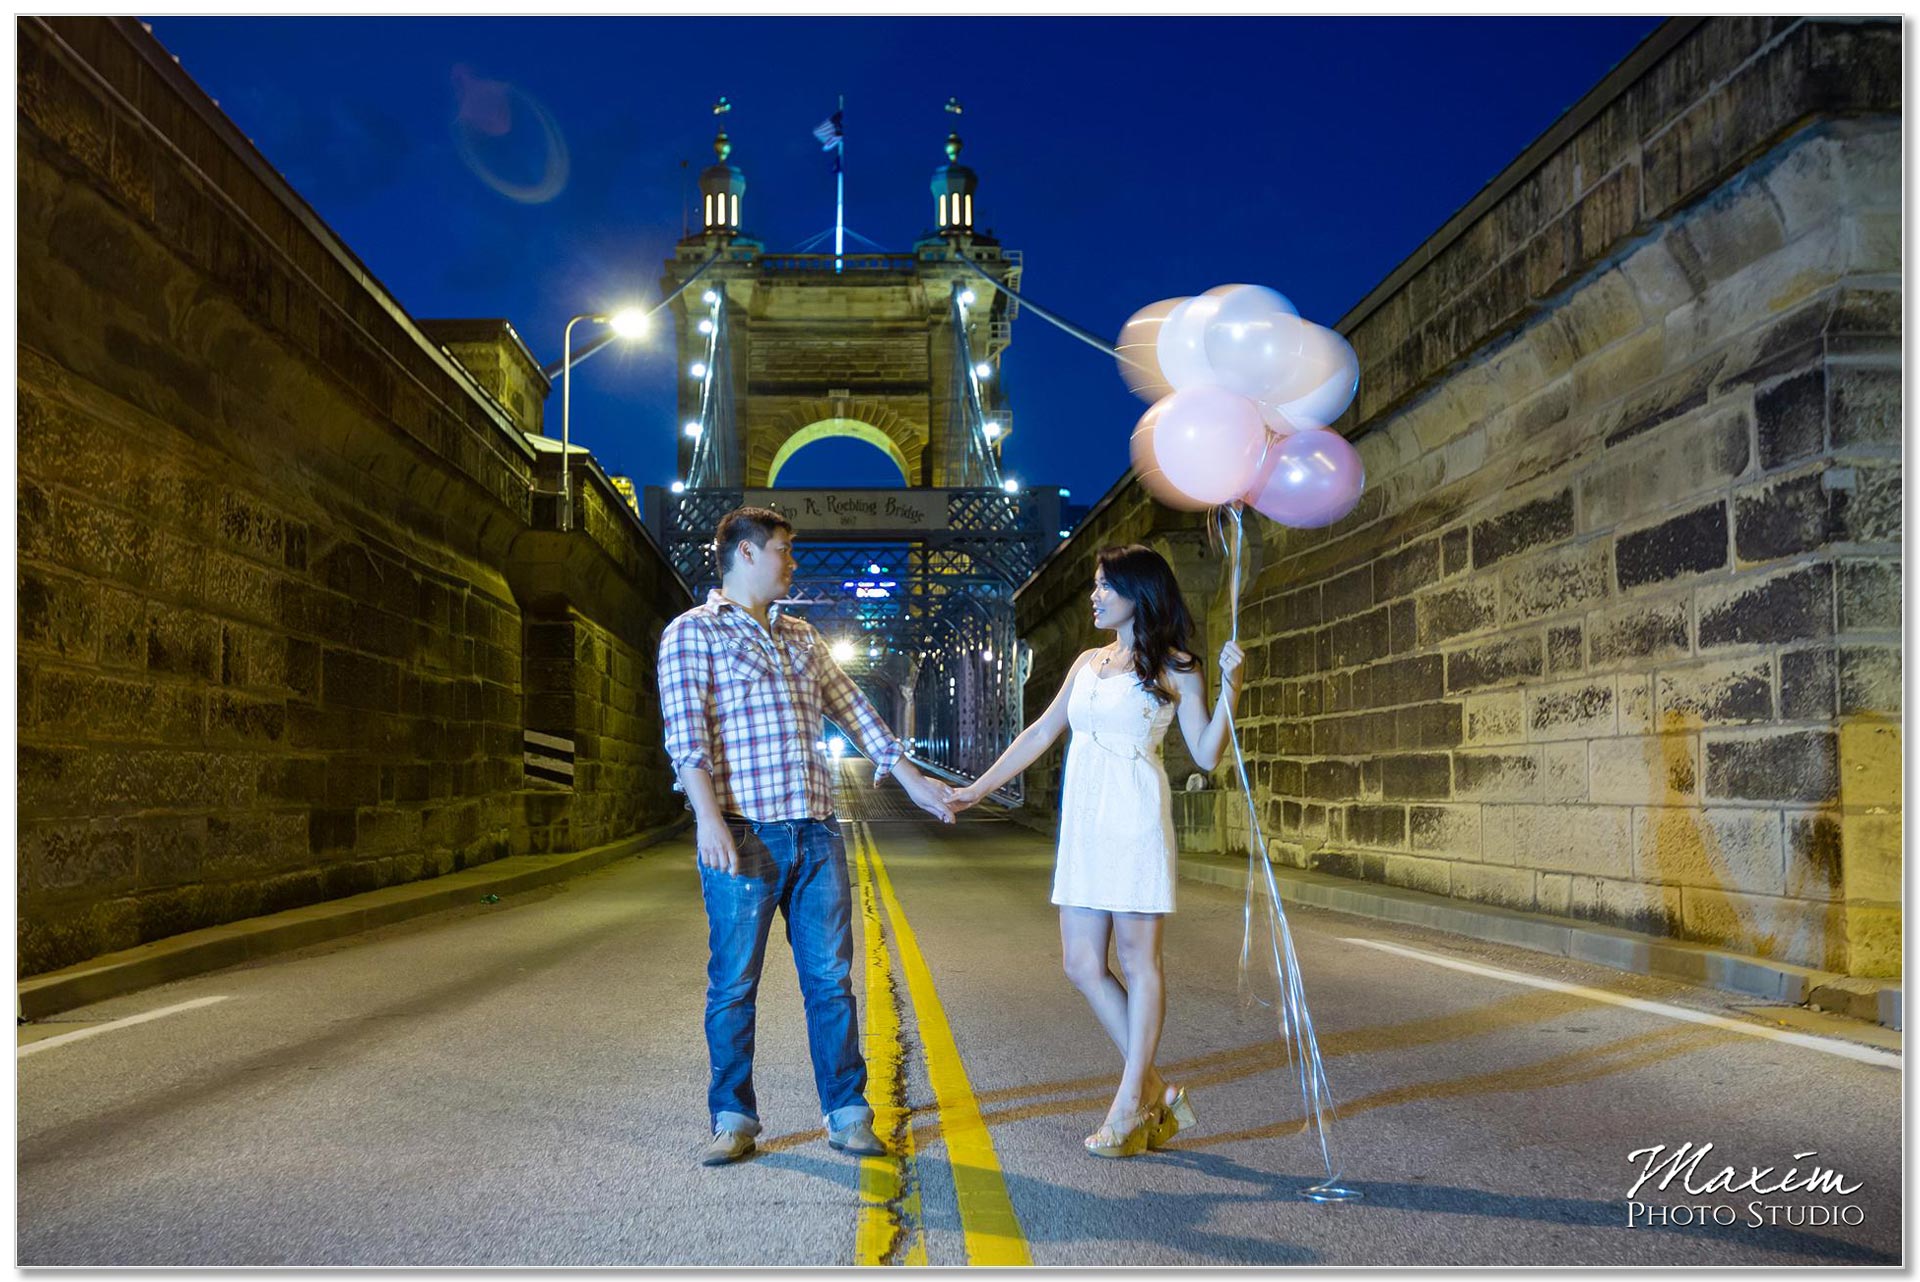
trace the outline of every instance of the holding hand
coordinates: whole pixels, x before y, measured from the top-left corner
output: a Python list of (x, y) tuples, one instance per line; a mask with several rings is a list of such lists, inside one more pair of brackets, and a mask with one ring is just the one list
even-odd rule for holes
[(942, 822), (950, 824), (956, 822), (949, 801), (952, 792), (945, 784), (927, 778), (903, 758), (892, 771), (912, 801), (922, 809)]
[(977, 804), (983, 799), (984, 794), (978, 791), (976, 784), (961, 788), (949, 790), (949, 803), (956, 814)]

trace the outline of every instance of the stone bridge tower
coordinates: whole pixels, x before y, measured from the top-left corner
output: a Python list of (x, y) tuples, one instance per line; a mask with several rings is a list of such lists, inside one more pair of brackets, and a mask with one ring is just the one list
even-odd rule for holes
[[(711, 258), (719, 257), (676, 301), (681, 422), (698, 423), (705, 400), (715, 395), (699, 373), (708, 354), (712, 295), (726, 299), (727, 369), (715, 371), (732, 403), (733, 438), (712, 476), (692, 479), (697, 436), (680, 437), (679, 476), (691, 483), (750, 489), (771, 488), (791, 455), (807, 444), (832, 435), (864, 440), (892, 458), (906, 487), (952, 487), (981, 484), (964, 440), (966, 395), (976, 392), (994, 456), (1014, 426), (998, 395), (997, 367), (1010, 338), (1016, 304), (993, 280), (1017, 291), (1021, 257), (975, 227), (975, 174), (958, 163), (959, 137), (947, 139), (948, 161), (931, 181), (937, 227), (908, 253), (774, 254), (741, 230), (753, 213), (744, 176), (730, 161), (730, 144), (723, 130), (714, 140), (717, 161), (700, 175), (702, 228), (679, 243), (661, 282), (669, 294)], [(965, 350), (977, 371), (968, 389), (965, 368), (955, 357)], [(965, 330), (965, 345), (956, 344), (956, 322)]]

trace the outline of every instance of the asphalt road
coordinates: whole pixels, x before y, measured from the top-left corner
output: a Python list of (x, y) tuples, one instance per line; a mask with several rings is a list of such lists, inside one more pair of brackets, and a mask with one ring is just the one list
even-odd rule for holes
[[(1298, 1195), (1324, 1174), (1268, 1011), (1239, 1001), (1240, 895), (1185, 882), (1166, 934), (1170, 1011), (1161, 1060), (1169, 1078), (1188, 1085), (1200, 1125), (1163, 1152), (1125, 1161), (1093, 1160), (1080, 1147), (1110, 1099), (1119, 1059), (1060, 970), (1045, 839), (1004, 821), (972, 817), (953, 830), (910, 819), (887, 790), (848, 805), (858, 904), (855, 970), (882, 1120), (902, 1153), (861, 1163), (824, 1143), (790, 957), (776, 929), (762, 991), (756, 1080), (766, 1132), (755, 1158), (724, 1169), (695, 1164), (704, 1137), (704, 925), (689, 841), (668, 845), (553, 888), (117, 999), (23, 1029), (17, 1071), (19, 1265), (827, 1265), (994, 1262), (1052, 1265), (1362, 1264), (1891, 1265), (1901, 1258), (1900, 1078), (1879, 1031), (1835, 1019), (1796, 1022), (1811, 1045), (1777, 1038), (1784, 1025), (1721, 994), (1302, 907), (1290, 914), (1328, 1077), (1341, 1108), (1332, 1139), (1355, 1202), (1323, 1206)], [(1628, 1196), (1652, 1146), (1714, 1145), (1691, 1175), (1697, 1189), (1724, 1167), (1839, 1171), (1849, 1191), (1685, 1192), (1681, 1179)]]

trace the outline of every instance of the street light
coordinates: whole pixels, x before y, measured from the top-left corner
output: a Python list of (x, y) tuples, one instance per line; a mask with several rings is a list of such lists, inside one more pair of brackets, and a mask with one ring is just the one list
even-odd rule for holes
[(570, 451), (571, 331), (582, 320), (610, 325), (619, 337), (630, 339), (644, 335), (649, 327), (650, 313), (638, 308), (626, 308), (612, 314), (588, 313), (574, 316), (568, 322), (563, 333), (563, 406), (562, 423), (563, 427), (561, 530), (570, 530), (572, 522), (572, 499)]

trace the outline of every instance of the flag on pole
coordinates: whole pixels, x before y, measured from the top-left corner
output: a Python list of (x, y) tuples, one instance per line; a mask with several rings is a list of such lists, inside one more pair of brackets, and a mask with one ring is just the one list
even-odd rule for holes
[(835, 152), (832, 171), (838, 174), (841, 170), (841, 156), (844, 144), (843, 123), (843, 112), (838, 110), (827, 119), (814, 128), (813, 135), (822, 145), (822, 150)]
[(822, 150), (835, 150), (841, 145), (843, 138), (843, 112), (837, 111), (813, 129), (813, 135), (822, 145)]

